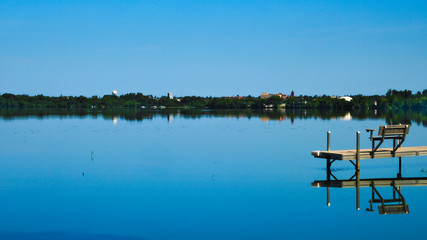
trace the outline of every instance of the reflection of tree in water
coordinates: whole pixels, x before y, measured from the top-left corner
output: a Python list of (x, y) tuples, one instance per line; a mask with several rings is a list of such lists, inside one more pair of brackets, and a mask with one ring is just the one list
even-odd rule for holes
[(283, 121), (288, 120), (292, 122), (299, 119), (321, 119), (325, 120), (340, 119), (347, 120), (354, 119), (358, 120), (369, 119), (384, 119), (387, 124), (414, 124), (427, 126), (427, 110), (406, 110), (408, 111), (400, 110), (390, 111), (382, 110), (363, 110), (351, 111), (327, 109), (309, 109), (295, 108), (296, 109), (242, 110), (215, 110), (193, 109), (171, 109), (153, 110), (131, 109), (115, 109), (103, 110), (81, 109), (1, 109), (0, 112), (0, 118), (5, 120), (19, 118), (47, 118), (51, 116), (59, 116), (60, 118), (77, 117), (85, 118), (89, 117), (96, 118), (101, 117), (105, 119), (113, 119), (118, 118), (122, 120), (135, 121), (150, 120), (156, 118), (164, 118), (168, 120), (174, 117), (180, 118), (193, 119), (208, 117), (246, 118), (248, 119), (255, 118), (259, 118), (265, 121)]

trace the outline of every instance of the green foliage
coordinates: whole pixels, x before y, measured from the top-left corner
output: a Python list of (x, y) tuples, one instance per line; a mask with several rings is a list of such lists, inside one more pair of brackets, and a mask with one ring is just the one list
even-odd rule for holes
[(290, 97), (283, 99), (277, 96), (273, 96), (265, 99), (250, 96), (244, 97), (208, 97), (188, 96), (177, 99), (170, 99), (164, 96), (159, 98), (151, 95), (144, 95), (141, 93), (130, 93), (119, 96), (111, 95), (106, 95), (102, 97), (94, 96), (89, 98), (82, 96), (66, 96), (52, 97), (41, 95), (32, 96), (24, 95), (15, 95), (7, 93), (0, 95), (0, 108), (6, 109), (10, 108), (33, 109), (43, 108), (62, 109), (109, 109), (122, 108), (133, 109), (162, 107), (178, 108), (239, 109), (256, 109), (285, 107), (290, 108), (319, 109), (351, 110), (358, 109), (372, 109), (393, 110), (400, 109), (404, 110), (415, 109), (423, 109), (427, 108), (427, 89), (421, 92), (413, 93), (409, 90), (398, 91), (389, 89), (385, 95), (375, 95), (371, 96), (353, 95), (351, 101), (325, 95), (321, 96), (300, 96)]

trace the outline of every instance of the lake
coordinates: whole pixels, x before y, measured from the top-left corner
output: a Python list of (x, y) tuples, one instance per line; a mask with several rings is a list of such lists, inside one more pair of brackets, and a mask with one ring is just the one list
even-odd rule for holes
[[(425, 238), (424, 217), (427, 213), (427, 186), (402, 186), (400, 191), (409, 207), (409, 214), (380, 215), (376, 203), (373, 212), (367, 210), (372, 191), (370, 187), (360, 188), (360, 210), (356, 210), (356, 188), (330, 188), (331, 206), (327, 206), (327, 188), (311, 187), (313, 181), (326, 179), (326, 160), (311, 157), (311, 150), (326, 150), (326, 132), (331, 130), (331, 149), (354, 149), (356, 144), (356, 132), (361, 130), (361, 148), (370, 148), (370, 142), (365, 129), (387, 124), (410, 123), (411, 129), (403, 146), (427, 146), (427, 114), (423, 112), (411, 112), (381, 113), (373, 111), (359, 113), (305, 110), (293, 111), (211, 111), (179, 110), (149, 111), (121, 110), (100, 112), (72, 111), (35, 111), (1, 110), (0, 115), (0, 239), (248, 239), (378, 239)], [(360, 178), (396, 178), (398, 171), (398, 158), (388, 159), (361, 160)], [(402, 177), (427, 178), (427, 156), (402, 158)], [(349, 179), (354, 173), (354, 167), (347, 161), (335, 161), (332, 166), (332, 173), (339, 179)], [(390, 198), (393, 192), (392, 187), (377, 187), (383, 197)]]

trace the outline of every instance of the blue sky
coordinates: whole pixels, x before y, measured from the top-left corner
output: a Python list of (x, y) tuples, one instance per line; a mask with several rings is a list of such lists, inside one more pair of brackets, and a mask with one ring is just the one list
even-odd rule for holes
[(192, 95), (208, 96), (249, 95), (257, 96), (262, 92), (277, 92), (315, 95), (384, 94), (389, 88), (396, 89), (422, 90), (427, 88), (427, 1), (187, 1), (0, 1), (0, 93), (60, 95), (83, 95), (88, 96), (109, 94), (115, 89), (121, 94), (129, 92), (140, 92), (159, 96), (171, 91), (177, 96)]

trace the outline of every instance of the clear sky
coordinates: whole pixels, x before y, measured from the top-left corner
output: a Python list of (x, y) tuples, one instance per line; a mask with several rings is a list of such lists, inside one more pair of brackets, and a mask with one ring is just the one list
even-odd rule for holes
[(207, 1), (62, 1), (0, 0), (0, 93), (59, 95), (106, 95), (115, 89), (121, 94), (129, 92), (138, 92), (160, 96), (172, 91), (175, 96), (194, 95), (209, 96), (244, 95), (258, 96), (262, 92), (277, 92), (315, 95), (384, 94), (389, 88), (402, 90), (407, 89), (415, 91), (427, 89), (427, 1), (302, 1)]

